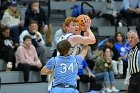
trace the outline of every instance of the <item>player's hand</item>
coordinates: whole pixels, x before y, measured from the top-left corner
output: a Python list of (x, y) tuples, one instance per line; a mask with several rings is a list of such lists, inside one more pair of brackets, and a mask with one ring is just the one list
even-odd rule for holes
[(84, 18), (83, 21), (85, 25), (86, 30), (89, 30), (91, 25), (91, 19), (89, 18)]
[(80, 78), (77, 74), (77, 80), (80, 80)]
[(43, 75), (52, 74), (53, 72), (53, 71), (48, 69), (45, 67), (44, 66), (41, 70), (41, 74)]
[(88, 73), (89, 77), (95, 77), (95, 75), (90, 72)]

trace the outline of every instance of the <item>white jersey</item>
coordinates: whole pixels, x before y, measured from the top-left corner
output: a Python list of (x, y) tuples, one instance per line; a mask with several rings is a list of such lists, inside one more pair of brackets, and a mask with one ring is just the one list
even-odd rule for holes
[[(70, 50), (69, 55), (74, 55), (74, 56), (78, 54), (79, 53), (80, 45), (81, 44), (76, 44), (71, 46), (71, 52)], [(58, 43), (63, 40), (68, 40), (68, 37), (69, 39), (72, 35), (73, 37), (73, 33), (68, 33), (66, 34), (61, 36), (59, 40), (58, 39)], [(57, 55), (59, 55), (59, 52), (57, 52)], [(71, 42), (70, 41), (70, 43), (71, 43)]]

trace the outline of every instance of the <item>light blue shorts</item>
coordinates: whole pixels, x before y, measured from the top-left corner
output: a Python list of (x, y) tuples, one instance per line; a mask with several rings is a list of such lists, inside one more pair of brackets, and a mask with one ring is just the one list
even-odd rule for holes
[(55, 87), (51, 89), (49, 93), (78, 93), (80, 92), (76, 89), (72, 88), (63, 88), (59, 87)]

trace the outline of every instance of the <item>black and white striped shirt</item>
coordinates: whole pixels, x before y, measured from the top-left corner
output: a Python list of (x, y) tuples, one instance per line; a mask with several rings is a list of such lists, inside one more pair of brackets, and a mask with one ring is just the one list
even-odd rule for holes
[(128, 56), (128, 65), (129, 73), (132, 74), (139, 72), (140, 72), (139, 63), (139, 49), (137, 45), (136, 47), (130, 50)]

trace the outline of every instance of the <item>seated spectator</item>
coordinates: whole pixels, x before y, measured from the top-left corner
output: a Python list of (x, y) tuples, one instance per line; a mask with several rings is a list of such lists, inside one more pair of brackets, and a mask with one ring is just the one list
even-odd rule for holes
[[(116, 42), (114, 43), (116, 44), (114, 44), (119, 53), (120, 57), (119, 55), (119, 59), (123, 61), (123, 75), (124, 79), (126, 75), (126, 70), (128, 66), (127, 65), (128, 59), (127, 55), (130, 48), (131, 47), (126, 45), (127, 42), (125, 42), (125, 37), (123, 33), (119, 32), (117, 32), (114, 37), (115, 37)], [(119, 61), (119, 63), (120, 63), (120, 62)], [(120, 74), (121, 74), (121, 73), (120, 72)]]
[(111, 37), (107, 39), (106, 46), (110, 48), (111, 49), (113, 53), (112, 56), (112, 60), (118, 61), (119, 55), (119, 53), (115, 46), (114, 47), (115, 39), (112, 37)]
[[(24, 75), (24, 82), (27, 83), (29, 79), (29, 71), (31, 70), (36, 71), (40, 71), (42, 67), (42, 64), (39, 59), (35, 48), (32, 44), (32, 40), (31, 42), (32, 38), (28, 35), (25, 35), (23, 38), (23, 44), (22, 44), (17, 48), (16, 55), (16, 66), (17, 70), (19, 70), (23, 71)], [(44, 80), (46, 79), (42, 77), (43, 82)]]
[(118, 92), (119, 90), (115, 88), (115, 81), (114, 74), (112, 66), (111, 50), (109, 47), (105, 47), (103, 50), (103, 56), (102, 56), (99, 58), (98, 59), (96, 63), (94, 69), (96, 74), (97, 73), (102, 73), (104, 77), (103, 80), (104, 78), (105, 90), (107, 92)]
[(18, 9), (17, 10), (17, 6), (16, 2), (10, 2), (9, 5), (8, 9), (5, 10), (2, 20), (2, 24), (7, 26), (11, 28), (10, 29), (11, 33), (10, 33), (13, 40), (18, 46), (19, 43), (19, 35), (21, 32), (20, 33), (20, 29), (24, 24), (24, 22), (20, 20), (20, 13)]
[(117, 13), (114, 0), (103, 0), (102, 3), (103, 1), (104, 9), (103, 7), (104, 11), (103, 9), (104, 12), (100, 14), (100, 16), (110, 21), (110, 24), (114, 26), (117, 25), (118, 25), (118, 23), (121, 18), (120, 14), (118, 13)]
[(46, 61), (47, 57), (46, 54), (47, 56), (47, 52), (46, 48), (45, 43), (40, 32), (38, 32), (38, 25), (36, 21), (31, 21), (29, 25), (28, 30), (24, 30), (20, 35), (20, 43), (23, 43), (23, 39), (25, 35), (27, 35), (31, 36), (32, 42), (32, 43), (36, 49), (37, 51), (37, 53), (42, 63), (42, 65), (44, 65)]
[[(15, 68), (15, 50), (16, 48), (13, 41), (12, 40), (10, 36), (10, 28), (6, 26), (1, 26), (0, 29), (0, 57), (2, 60), (3, 58), (5, 62), (6, 60), (7, 66), (7, 70), (14, 70)], [(7, 65), (12, 64), (9, 66)]]
[[(96, 81), (95, 77), (91, 72), (89, 68), (87, 62), (86, 64), (86, 60), (82, 60), (84, 61), (80, 64), (78, 71), (78, 77), (77, 88), (79, 91), (79, 81), (84, 82), (89, 82), (90, 83), (90, 87), (89, 91), (91, 91), (95, 89), (96, 85)], [(84, 74), (84, 68), (88, 73), (88, 75)]]
[(112, 64), (114, 73), (116, 76), (116, 78), (121, 78), (121, 77), (123, 73), (123, 61), (119, 58), (120, 56), (119, 52), (115, 46), (114, 43), (115, 43), (115, 39), (113, 38), (109, 38), (106, 43), (106, 44), (112, 51), (110, 52), (114, 52), (112, 54), (112, 61), (113, 59)]
[(60, 37), (65, 34), (66, 34), (65, 24), (63, 23), (62, 22), (61, 28), (56, 31), (54, 36), (52, 44), (51, 51), (53, 51), (53, 55), (51, 56), (55, 57), (57, 55), (56, 46)]
[(140, 16), (140, 0), (123, 0), (122, 4), (122, 8), (120, 12), (125, 19), (127, 20), (127, 23), (130, 27), (132, 24), (132, 19), (135, 18), (139, 18)]
[(10, 1), (8, 0), (1, 0), (0, 3), (0, 21), (2, 19), (4, 12), (8, 7), (8, 5)]
[(25, 12), (25, 25), (24, 23), (25, 29), (27, 29), (29, 25), (31, 20), (35, 20), (38, 24), (39, 29), (39, 33), (40, 31), (42, 35), (46, 35), (47, 32), (48, 34), (49, 29), (48, 28), (49, 24), (48, 23), (49, 19), (48, 21), (45, 11), (44, 11), (42, 7), (41, 9), (41, 6), (39, 2), (39, 0), (33, 0), (28, 6), (26, 11)]

